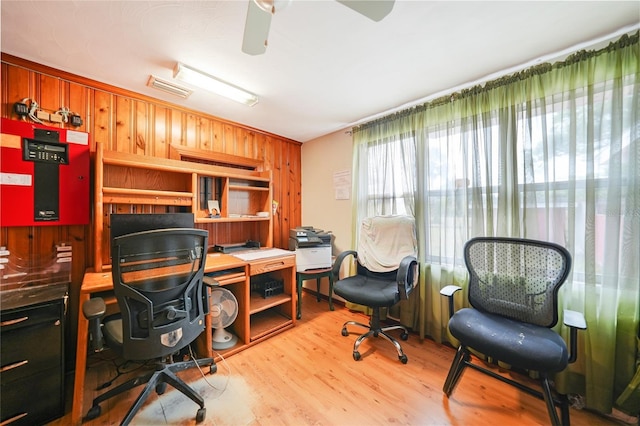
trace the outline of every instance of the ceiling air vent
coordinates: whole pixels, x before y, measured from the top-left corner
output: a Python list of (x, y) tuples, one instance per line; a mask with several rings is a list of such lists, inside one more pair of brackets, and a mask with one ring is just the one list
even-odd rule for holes
[(190, 96), (192, 92), (192, 90), (178, 85), (172, 82), (165, 80), (159, 78), (151, 75), (148, 81), (147, 86), (178, 96), (182, 98), (186, 98)]

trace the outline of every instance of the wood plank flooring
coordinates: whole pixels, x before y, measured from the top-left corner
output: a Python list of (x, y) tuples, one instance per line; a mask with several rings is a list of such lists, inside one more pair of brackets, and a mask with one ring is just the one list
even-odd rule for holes
[[(392, 345), (382, 338), (365, 341), (361, 347), (362, 359), (357, 362), (352, 359), (352, 345), (360, 331), (354, 328), (350, 336), (344, 338), (340, 332), (343, 323), (349, 319), (367, 323), (367, 316), (349, 311), (338, 303), (335, 311), (330, 312), (326, 301), (316, 302), (315, 295), (305, 292), (303, 296), (303, 315), (297, 326), (218, 363), (218, 372), (203, 379), (197, 370), (180, 373), (182, 377), (205, 388), (207, 407), (206, 425), (403, 425), (548, 425), (549, 421), (544, 402), (468, 368), (450, 399), (443, 395), (442, 388), (455, 349), (426, 340), (421, 342), (414, 333), (402, 345), (409, 360), (406, 366), (400, 362)], [(163, 396), (152, 395), (140, 414), (134, 420), (133, 424), (194, 424), (197, 405), (180, 395), (170, 388)], [(118, 425), (139, 391), (138, 387), (127, 395), (102, 404), (102, 416), (92, 421), (85, 421), (85, 425)], [(115, 375), (112, 363), (93, 359), (87, 372), (87, 386), (85, 390), (85, 414), (96, 394), (95, 387)], [(614, 426), (624, 423), (583, 410), (571, 409), (571, 421), (574, 426), (591, 425)], [(70, 423), (68, 414), (49, 426), (62, 426)], [(162, 415), (156, 418), (150, 413), (159, 403)]]

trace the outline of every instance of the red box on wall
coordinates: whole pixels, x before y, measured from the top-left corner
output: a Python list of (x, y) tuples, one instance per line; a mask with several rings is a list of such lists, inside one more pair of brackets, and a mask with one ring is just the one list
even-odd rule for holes
[(3, 118), (1, 122), (0, 159), (0, 226), (85, 225), (89, 223), (90, 211), (90, 166), (89, 133), (42, 125), (24, 121), (11, 120)]

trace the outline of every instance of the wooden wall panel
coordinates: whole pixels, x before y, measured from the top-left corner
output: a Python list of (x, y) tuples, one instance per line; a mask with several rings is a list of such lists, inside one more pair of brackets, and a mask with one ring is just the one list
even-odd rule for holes
[(114, 113), (115, 117), (115, 139), (113, 147), (113, 150), (120, 152), (125, 152), (136, 153), (136, 147), (132, 140), (131, 134), (132, 130), (132, 122), (131, 100), (120, 96), (115, 96), (115, 109)]
[(288, 177), (287, 181), (288, 185), (289, 211), (286, 217), (288, 222), (287, 231), (291, 228), (294, 228), (302, 225), (301, 218), (301, 186), (300, 181), (301, 177), (300, 173), (301, 169), (301, 152), (300, 145), (289, 143), (286, 145), (288, 149)]
[(282, 163), (283, 159), (282, 154), (283, 149), (282, 144), (277, 144), (271, 137), (267, 137), (267, 144), (269, 148), (266, 155), (265, 166), (272, 170), (272, 177), (274, 182), (273, 195), (273, 199), (277, 201), (278, 205), (274, 219), (274, 245), (280, 247), (285, 247), (286, 243), (288, 246), (288, 228), (286, 229), (287, 235), (287, 239), (283, 240), (282, 231), (283, 233), (284, 216), (283, 203), (285, 202), (284, 197), (287, 195), (283, 192), (282, 171)]
[[(55, 112), (62, 106), (60, 96), (62, 89), (60, 80), (46, 75), (39, 75), (37, 81), (37, 90), (34, 97), (38, 102), (41, 108), (49, 112)], [(45, 121), (44, 124), (51, 124)]]
[[(82, 117), (83, 125), (76, 129), (90, 134), (90, 150), (94, 154), (97, 140), (104, 143), (106, 149), (170, 159), (170, 143), (211, 151), (242, 156), (263, 161), (265, 170), (273, 170), (273, 196), (281, 204), (273, 222), (275, 247), (288, 248), (289, 227), (300, 225), (300, 143), (294, 141), (138, 94), (2, 53), (1, 76), (2, 117), (16, 119), (12, 112), (14, 103), (25, 98), (35, 99), (46, 112), (54, 112), (64, 106)], [(79, 311), (77, 302), (84, 271), (94, 263), (91, 226), (2, 227), (0, 222), (0, 244), (27, 257), (36, 257), (49, 252), (57, 242), (69, 242), (73, 247), (72, 281), (70, 291), (66, 348), (68, 369), (73, 368), (75, 356), (76, 323)], [(235, 238), (257, 232), (250, 224), (226, 224), (216, 226), (208, 224), (202, 226), (210, 231), (210, 244), (236, 242)], [(91, 211), (92, 217), (109, 213)], [(46, 122), (51, 126), (64, 127), (68, 125)]]
[(135, 136), (135, 146), (136, 150), (135, 153), (143, 155), (153, 155), (150, 151), (150, 146), (152, 145), (148, 130), (153, 122), (153, 117), (150, 112), (151, 107), (148, 103), (142, 102), (135, 102), (135, 117), (133, 133)]
[(233, 127), (230, 123), (223, 123), (223, 137), (222, 135), (223, 142), (223, 152), (235, 155), (237, 151), (236, 152), (236, 147), (234, 143), (233, 144), (235, 133), (234, 125)]
[(182, 113), (179, 111), (171, 110), (168, 117), (168, 123), (171, 130), (169, 143), (174, 144), (183, 145), (185, 142), (182, 133), (183, 126), (182, 123)]
[(212, 124), (212, 139), (213, 141), (211, 149), (215, 152), (224, 152), (223, 140), (222, 135), (222, 131), (223, 127), (221, 122), (213, 119)]
[(199, 148), (199, 133), (197, 129), (197, 121), (196, 117), (192, 114), (183, 114), (184, 124), (183, 123), (184, 129), (183, 133), (184, 135), (184, 142), (181, 144), (194, 148)]
[(9, 227), (11, 228), (2, 227), (2, 241), (0, 245), (8, 248), (11, 252), (16, 254), (21, 257), (28, 257), (32, 251), (33, 235), (30, 227)]
[(170, 114), (169, 110), (166, 107), (156, 106), (153, 109), (154, 113), (152, 118), (153, 122), (153, 130), (151, 137), (155, 142), (149, 147), (149, 155), (168, 159), (170, 154), (169, 149), (170, 132), (171, 128), (168, 124), (168, 118)]
[[(90, 111), (89, 107), (91, 100), (89, 93), (89, 89), (85, 86), (69, 82), (62, 81), (62, 83), (65, 89), (62, 99), (63, 105), (67, 106), (69, 110), (77, 114), (81, 113), (83, 111)], [(91, 122), (91, 116), (87, 117), (82, 117), (83, 121), (83, 125), (75, 129), (81, 131), (88, 132), (87, 127), (88, 123)], [(93, 135), (90, 136), (93, 140)]]
[(20, 101), (25, 98), (30, 98), (34, 96), (33, 89), (33, 78), (34, 74), (23, 68), (11, 67), (2, 63), (2, 91), (3, 117), (17, 118), (13, 114), (13, 103)]
[(87, 131), (90, 133), (92, 142), (91, 150), (95, 153), (95, 142), (99, 141), (105, 144), (106, 147), (111, 150), (116, 149), (111, 142), (113, 138), (110, 136), (114, 133), (114, 129), (112, 125), (111, 113), (112, 107), (112, 98), (109, 93), (102, 91), (95, 91), (93, 98), (94, 99), (92, 107), (88, 111), (92, 111), (93, 121), (92, 125), (87, 125)]
[(212, 133), (211, 129), (212, 125), (212, 120), (205, 119), (203, 118), (199, 118), (198, 123), (198, 136), (199, 144), (198, 148), (204, 150), (212, 151)]

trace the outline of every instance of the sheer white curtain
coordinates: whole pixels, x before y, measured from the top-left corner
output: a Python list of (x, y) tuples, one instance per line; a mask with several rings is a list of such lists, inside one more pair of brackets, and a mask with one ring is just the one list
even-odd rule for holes
[[(572, 254), (573, 266), (570, 278), (560, 292), (563, 307), (584, 312), (589, 329), (580, 335), (579, 361), (555, 379), (561, 391), (582, 395), (586, 406), (608, 414), (634, 375), (640, 308), (640, 54), (637, 33), (596, 52), (579, 52), (558, 65), (545, 64), (363, 126), (354, 134), (357, 216), (383, 213), (385, 208), (410, 199), (405, 191), (415, 187), (414, 205), (406, 210), (415, 215), (418, 226), (422, 273), (417, 330), (439, 341), (447, 340), (447, 310), (438, 292), (449, 283), (466, 284), (466, 272), (462, 258), (462, 245), (471, 237), (482, 235), (509, 236), (553, 241), (567, 247)], [(409, 171), (406, 185), (395, 182), (385, 193), (372, 183), (372, 167), (387, 170), (386, 175), (398, 175), (388, 169), (405, 170), (412, 162), (399, 162), (388, 145), (397, 145), (395, 150), (415, 148), (415, 171)], [(616, 403), (628, 412), (623, 400)]]
[(363, 143), (356, 143), (356, 150), (354, 154), (354, 167), (359, 171), (356, 191), (364, 196), (356, 198), (357, 206), (357, 224), (365, 217), (377, 215), (407, 214), (413, 216), (415, 203), (414, 196), (416, 192), (416, 142), (413, 136), (412, 119), (408, 114), (400, 114), (386, 120), (379, 126), (359, 129), (354, 136), (356, 140), (367, 141)]

